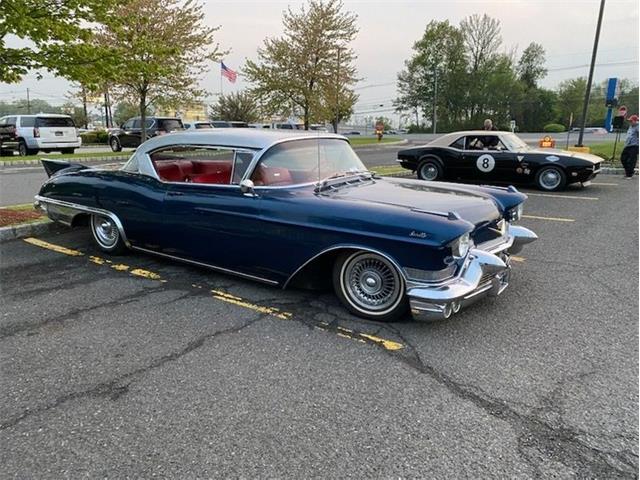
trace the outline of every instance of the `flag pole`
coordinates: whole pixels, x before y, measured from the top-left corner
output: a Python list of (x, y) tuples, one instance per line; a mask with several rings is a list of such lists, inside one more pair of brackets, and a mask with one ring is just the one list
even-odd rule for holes
[(223, 82), (222, 65), (222, 61), (220, 64), (220, 97), (222, 97), (223, 93)]

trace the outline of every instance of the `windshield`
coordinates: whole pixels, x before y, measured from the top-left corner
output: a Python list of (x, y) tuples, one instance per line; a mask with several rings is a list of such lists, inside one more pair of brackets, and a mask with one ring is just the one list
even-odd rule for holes
[(522, 140), (514, 134), (510, 133), (501, 135), (501, 139), (504, 144), (508, 150), (513, 151), (520, 151), (529, 149), (528, 145)]
[(265, 185), (274, 186), (291, 185), (315, 182), (337, 174), (360, 171), (365, 171), (366, 168), (346, 140), (334, 138), (310, 138), (283, 142), (271, 147), (264, 155), (252, 175), (251, 179), (256, 186)]

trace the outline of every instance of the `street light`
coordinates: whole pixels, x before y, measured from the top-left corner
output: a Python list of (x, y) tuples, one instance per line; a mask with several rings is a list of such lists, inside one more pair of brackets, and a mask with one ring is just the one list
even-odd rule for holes
[(593, 75), (599, 39), (604, 8), (605, 4), (605, 0), (601, 0), (601, 1), (593, 49), (589, 73), (584, 100), (582, 116), (582, 122), (579, 134), (578, 142), (576, 146), (582, 147), (584, 131), (586, 124), (586, 118), (590, 96)]

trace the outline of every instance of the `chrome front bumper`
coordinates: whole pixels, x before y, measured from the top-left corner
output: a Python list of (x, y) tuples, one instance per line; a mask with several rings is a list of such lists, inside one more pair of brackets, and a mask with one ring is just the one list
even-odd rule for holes
[(430, 321), (449, 318), (453, 314), (474, 302), (487, 296), (498, 296), (508, 287), (511, 273), (510, 254), (519, 252), (525, 244), (535, 241), (537, 237), (534, 232), (523, 227), (515, 226), (509, 226), (507, 235), (501, 238), (499, 242), (487, 242), (470, 251), (457, 276), (447, 281), (437, 284), (410, 284), (407, 290), (412, 316), (417, 320)]

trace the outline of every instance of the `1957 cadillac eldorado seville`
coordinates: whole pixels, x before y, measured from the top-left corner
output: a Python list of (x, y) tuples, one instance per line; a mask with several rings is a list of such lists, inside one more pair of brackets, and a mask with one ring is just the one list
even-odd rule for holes
[(36, 197), (36, 206), (44, 210), (51, 219), (72, 226), (89, 225), (98, 248), (113, 255), (128, 249), (150, 253), (285, 288), (289, 286), (313, 287), (332, 282), (338, 297), (350, 312), (364, 318), (383, 321), (398, 319), (409, 311), (418, 319), (445, 319), (479, 298), (498, 295), (508, 286), (510, 274), (509, 256), (537, 238), (531, 230), (511, 224), (520, 218), (526, 196), (513, 188), (483, 187), (379, 177), (365, 168), (344, 136), (231, 129), (175, 133), (153, 138), (142, 145), (120, 169), (92, 168), (60, 161), (42, 160), (49, 177)]

